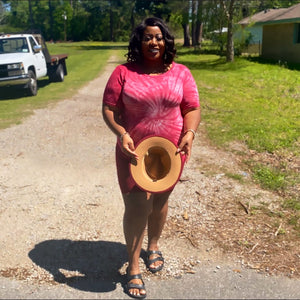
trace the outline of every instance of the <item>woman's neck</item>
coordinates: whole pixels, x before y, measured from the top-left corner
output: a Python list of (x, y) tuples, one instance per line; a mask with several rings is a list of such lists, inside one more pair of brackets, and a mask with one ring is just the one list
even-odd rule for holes
[(142, 68), (143, 66), (143, 71), (147, 74), (151, 74), (155, 75), (164, 73), (170, 69), (171, 65), (166, 65), (162, 63), (164, 62), (144, 62)]

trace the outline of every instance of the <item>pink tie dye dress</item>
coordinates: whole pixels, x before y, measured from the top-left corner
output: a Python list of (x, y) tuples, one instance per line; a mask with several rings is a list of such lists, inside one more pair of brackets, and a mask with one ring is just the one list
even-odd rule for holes
[[(117, 66), (107, 82), (103, 97), (103, 103), (108, 106), (117, 108), (121, 116), (122, 124), (137, 146), (139, 141), (148, 136), (155, 135), (167, 138), (178, 146), (183, 133), (183, 114), (190, 109), (199, 107), (199, 98), (197, 86), (188, 68), (181, 64), (173, 62), (171, 69), (164, 73), (155, 76), (142, 73), (135, 64), (129, 63)], [(119, 183), (122, 193), (127, 193), (133, 191), (139, 191), (132, 178), (129, 170), (130, 160), (121, 150), (119, 140), (116, 147), (116, 159)]]

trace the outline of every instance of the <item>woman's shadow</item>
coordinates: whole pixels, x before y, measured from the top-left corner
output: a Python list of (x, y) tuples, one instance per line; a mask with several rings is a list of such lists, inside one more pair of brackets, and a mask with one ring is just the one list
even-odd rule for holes
[(123, 266), (127, 259), (126, 246), (120, 243), (105, 241), (75, 241), (64, 239), (62, 240), (49, 240), (39, 243), (30, 251), (28, 255), (33, 262), (53, 275), (54, 280), (59, 283), (63, 283), (80, 290), (94, 292), (107, 292), (116, 289), (116, 284), (120, 282), (124, 289), (124, 277), (117, 271)]

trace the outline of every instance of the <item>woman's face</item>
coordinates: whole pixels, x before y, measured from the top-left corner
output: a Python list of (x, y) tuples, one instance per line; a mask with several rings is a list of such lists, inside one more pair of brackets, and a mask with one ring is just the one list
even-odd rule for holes
[(165, 52), (165, 41), (163, 37), (162, 33), (159, 27), (157, 26), (147, 26), (144, 32), (142, 40), (142, 51), (144, 60), (148, 61), (149, 62), (154, 62), (159, 61), (163, 62), (163, 56)]

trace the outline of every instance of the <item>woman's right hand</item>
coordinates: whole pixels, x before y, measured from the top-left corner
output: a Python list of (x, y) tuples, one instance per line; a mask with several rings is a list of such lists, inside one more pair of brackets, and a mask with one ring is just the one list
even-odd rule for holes
[(122, 148), (122, 152), (126, 154), (128, 156), (132, 158), (138, 159), (138, 156), (136, 152), (135, 151), (134, 141), (132, 139), (129, 134), (124, 134), (121, 140)]
[[(120, 139), (122, 147), (121, 148), (122, 152), (126, 155), (132, 158), (138, 159), (138, 156), (135, 150), (134, 142), (130, 136), (129, 132), (125, 132), (125, 128), (122, 125), (120, 121), (119, 113), (117, 108), (106, 105), (103, 105), (102, 110), (103, 117), (106, 123), (109, 127)], [(124, 132), (124, 133), (120, 135), (120, 132)]]

